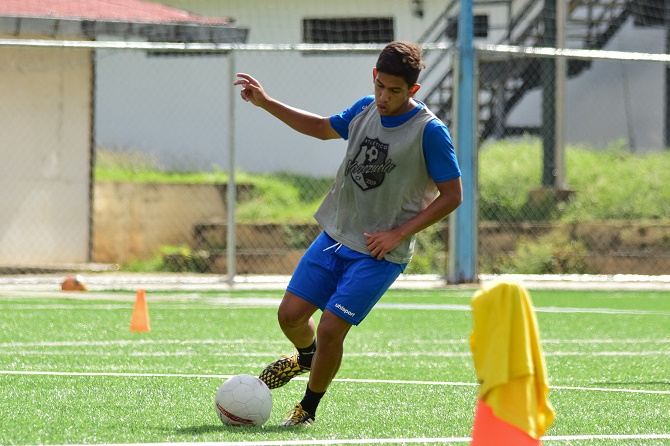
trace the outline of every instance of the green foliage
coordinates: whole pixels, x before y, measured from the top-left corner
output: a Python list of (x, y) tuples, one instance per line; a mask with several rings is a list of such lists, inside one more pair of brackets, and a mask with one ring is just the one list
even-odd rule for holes
[(286, 240), (286, 244), (293, 249), (305, 249), (309, 247), (311, 243), (313, 238), (300, 226), (296, 226), (288, 224), (282, 224), (282, 230), (283, 234)]
[(405, 271), (406, 274), (433, 274), (437, 271), (442, 271), (445, 269), (447, 252), (445, 250), (447, 234), (446, 231), (446, 219), (420, 232), (417, 236), (415, 246), (415, 254)]
[(148, 260), (142, 260), (136, 259), (129, 262), (125, 264), (119, 266), (119, 270), (127, 272), (142, 272), (146, 273), (155, 272), (159, 272), (164, 271), (163, 266), (163, 259), (161, 255), (157, 254)]
[[(605, 150), (598, 151), (587, 147), (575, 146), (566, 148), (566, 183), (573, 192), (567, 201), (556, 200), (552, 195), (534, 194), (540, 189), (542, 178), (542, 143), (538, 138), (525, 137), (498, 141), (482, 146), (479, 155), (479, 214), (482, 221), (518, 222), (541, 221), (655, 220), (670, 217), (670, 151), (658, 153), (632, 154), (621, 141)], [(235, 176), (237, 183), (251, 185), (248, 196), (238, 202), (236, 218), (239, 223), (277, 223), (283, 225), (289, 247), (297, 249), (306, 247), (311, 239), (293, 225), (314, 223), (313, 215), (332, 183), (332, 178), (317, 178), (291, 173), (259, 174), (236, 172)], [(496, 258), (481, 258), (481, 271), (533, 273), (584, 273), (585, 247), (556, 233), (535, 241), (521, 240), (513, 255), (503, 253)], [(227, 183), (228, 173), (216, 169), (211, 172), (163, 172), (155, 162), (137, 155), (101, 151), (98, 155), (95, 173), (97, 181)], [(416, 274), (443, 271), (446, 260), (444, 233), (436, 226), (423, 231), (418, 237), (415, 256), (406, 272)], [(130, 271), (202, 271), (207, 262), (197, 254), (167, 255), (163, 253), (147, 262), (134, 262), (123, 268)]]
[(182, 245), (178, 246), (161, 246), (162, 266), (162, 271), (171, 272), (195, 272), (204, 273), (210, 271), (209, 252), (200, 250), (194, 251), (187, 245)]
[(571, 240), (563, 231), (555, 230), (535, 240), (522, 238), (517, 245), (515, 253), (507, 258), (502, 258), (496, 268), (498, 273), (535, 274), (584, 274), (588, 272), (586, 268), (586, 256), (588, 252), (586, 247), (581, 241)]
[(305, 186), (300, 187), (296, 185), (295, 175), (289, 180), (281, 174), (277, 175), (259, 176), (253, 177), (253, 188), (249, 199), (238, 204), (236, 216), (239, 222), (244, 223), (256, 222), (269, 223), (301, 223), (313, 221), (312, 216), (319, 204), (322, 197), (318, 199), (306, 199)]
[[(332, 178), (318, 178), (283, 172), (268, 175), (247, 173), (242, 171), (235, 171), (235, 180), (237, 184), (251, 184), (249, 199), (239, 201), (237, 208), (237, 221), (243, 223), (306, 223), (313, 222), (312, 216), (332, 183)], [(107, 150), (98, 150), (95, 169), (95, 181), (106, 181), (160, 183), (199, 183), (226, 184), (228, 180), (228, 173), (217, 168), (206, 172), (200, 171), (186, 172), (166, 171), (154, 160), (147, 156), (136, 153), (118, 152)]]
[[(498, 141), (482, 146), (479, 155), (479, 215), (482, 220), (505, 221), (535, 221), (560, 219), (566, 221), (657, 219), (670, 216), (670, 181), (666, 181), (670, 170), (670, 152), (631, 154), (619, 143), (613, 144), (606, 152), (578, 146), (566, 148), (566, 183), (575, 192), (567, 203), (537, 202), (529, 199), (530, 192), (541, 187), (542, 169), (542, 142), (536, 138), (525, 137)], [(258, 174), (236, 172), (237, 183), (252, 184), (251, 199), (238, 203), (237, 216), (240, 223), (313, 223), (312, 215), (332, 184), (332, 178), (317, 178), (292, 173)], [(121, 154), (103, 150), (98, 152), (95, 173), (96, 181), (176, 182), (181, 183), (225, 183), (229, 180), (226, 172), (216, 169), (210, 172), (164, 172), (153, 160), (134, 154)]]
[(304, 175), (282, 172), (270, 175), (259, 175), (243, 174), (254, 187), (249, 200), (238, 203), (236, 216), (239, 222), (244, 223), (312, 223), (314, 213), (332, 184), (332, 178), (317, 178)]
[(517, 140), (504, 140), (485, 146), (480, 150), (479, 159), (479, 211), (481, 220), (512, 221), (521, 221), (525, 219), (528, 213), (524, 211), (528, 198), (529, 192), (541, 184), (541, 148), (536, 140), (528, 138)]
[[(189, 172), (167, 171), (153, 158), (147, 155), (136, 152), (122, 152), (107, 150), (97, 150), (96, 155), (96, 163), (94, 171), (95, 181), (135, 182), (158, 183), (226, 183), (228, 179), (228, 173), (216, 168), (207, 172), (197, 171)], [(244, 178), (239, 179), (244, 183)]]
[(530, 193), (541, 186), (542, 152), (541, 140), (533, 138), (522, 138), (495, 142), (482, 147), (479, 156), (479, 184), (480, 216), (482, 220), (509, 221), (529, 221), (559, 219), (570, 221), (647, 219), (666, 218), (670, 213), (670, 182), (666, 180), (670, 171), (670, 152), (632, 154), (617, 142), (603, 152), (581, 146), (567, 147), (565, 157), (566, 183), (575, 193), (571, 200), (548, 209), (546, 203), (533, 203), (529, 198)]
[(670, 152), (639, 154), (631, 154), (613, 146), (608, 152), (596, 152), (583, 147), (576, 147), (569, 150), (566, 159), (566, 168), (569, 184), (577, 191), (578, 199), (571, 203), (565, 211), (564, 219), (573, 221), (582, 220), (599, 220), (614, 219), (618, 220), (667, 218), (670, 214), (670, 181), (668, 181), (670, 169)]
[(316, 202), (314, 201), (320, 202), (329, 190), (333, 182), (333, 178), (321, 178), (283, 172), (281, 172), (276, 174), (277, 180), (291, 185), (297, 189), (300, 201), (305, 203)]
[(165, 245), (160, 247), (160, 252), (149, 260), (147, 261), (136, 260), (122, 266), (121, 270), (129, 272), (193, 272), (202, 273), (210, 271), (209, 253), (205, 251), (195, 251), (187, 245), (171, 246)]

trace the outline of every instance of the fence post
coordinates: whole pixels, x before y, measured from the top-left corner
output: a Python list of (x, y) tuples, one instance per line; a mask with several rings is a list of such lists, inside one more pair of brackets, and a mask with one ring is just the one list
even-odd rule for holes
[(236, 234), (235, 227), (236, 221), (235, 217), (236, 201), (235, 160), (235, 90), (233, 83), (235, 76), (235, 51), (234, 49), (229, 52), (229, 75), (227, 79), (229, 86), (228, 139), (228, 174), (227, 197), (227, 247), (226, 251), (227, 257), (226, 269), (228, 283), (233, 285), (236, 274)]
[(478, 228), (477, 205), (477, 125), (475, 85), (476, 79), (473, 37), (473, 0), (462, 0), (461, 5), (458, 32), (459, 47), (458, 68), (456, 78), (458, 83), (456, 137), (456, 153), (462, 173), (463, 191), (463, 204), (450, 216), (449, 243), (449, 265), (448, 282), (453, 283), (474, 283), (478, 282), (477, 261), (477, 234)]
[[(566, 130), (565, 123), (565, 98), (566, 94), (567, 60), (565, 57), (559, 56), (556, 60), (555, 111), (555, 138), (554, 157), (555, 177), (553, 187), (558, 190), (565, 189), (565, 134)], [(565, 33), (567, 9), (566, 0), (557, 0), (556, 7), (556, 47), (561, 50), (565, 49)]]

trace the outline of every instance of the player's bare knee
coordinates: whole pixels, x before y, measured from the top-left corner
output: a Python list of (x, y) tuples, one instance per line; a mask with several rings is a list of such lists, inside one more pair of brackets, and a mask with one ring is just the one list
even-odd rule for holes
[(319, 344), (329, 342), (342, 343), (352, 325), (332, 313), (328, 311), (325, 311), (322, 316), (317, 329), (317, 339), (319, 340)]
[(280, 306), (278, 310), (277, 316), (279, 324), (282, 329), (289, 328), (294, 328), (303, 324), (304, 323), (297, 316), (295, 312), (282, 306)]

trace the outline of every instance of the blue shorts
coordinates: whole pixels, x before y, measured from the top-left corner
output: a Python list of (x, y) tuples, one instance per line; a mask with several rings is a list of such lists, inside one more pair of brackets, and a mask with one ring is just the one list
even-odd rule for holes
[(287, 288), (288, 291), (302, 298), (323, 310), (327, 309), (353, 325), (358, 325), (366, 316), (400, 274), (404, 271), (406, 264), (397, 264), (384, 260), (378, 260), (369, 254), (360, 253), (340, 244), (323, 231), (307, 250), (298, 265)]

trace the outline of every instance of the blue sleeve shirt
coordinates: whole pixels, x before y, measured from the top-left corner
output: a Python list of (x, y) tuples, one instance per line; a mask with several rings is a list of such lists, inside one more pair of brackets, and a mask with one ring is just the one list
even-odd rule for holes
[[(461, 176), (453, 145), (449, 131), (445, 124), (435, 118), (427, 124), (424, 130), (422, 143), (428, 171), (433, 181), (437, 183), (451, 180)], [(344, 140), (348, 140), (349, 125), (353, 118), (374, 102), (374, 96), (370, 95), (362, 98), (355, 102), (352, 106), (340, 113), (330, 117), (330, 124)], [(413, 117), (425, 105), (419, 102), (419, 106), (407, 113), (397, 116), (382, 116), (382, 125), (386, 127), (397, 127)]]

